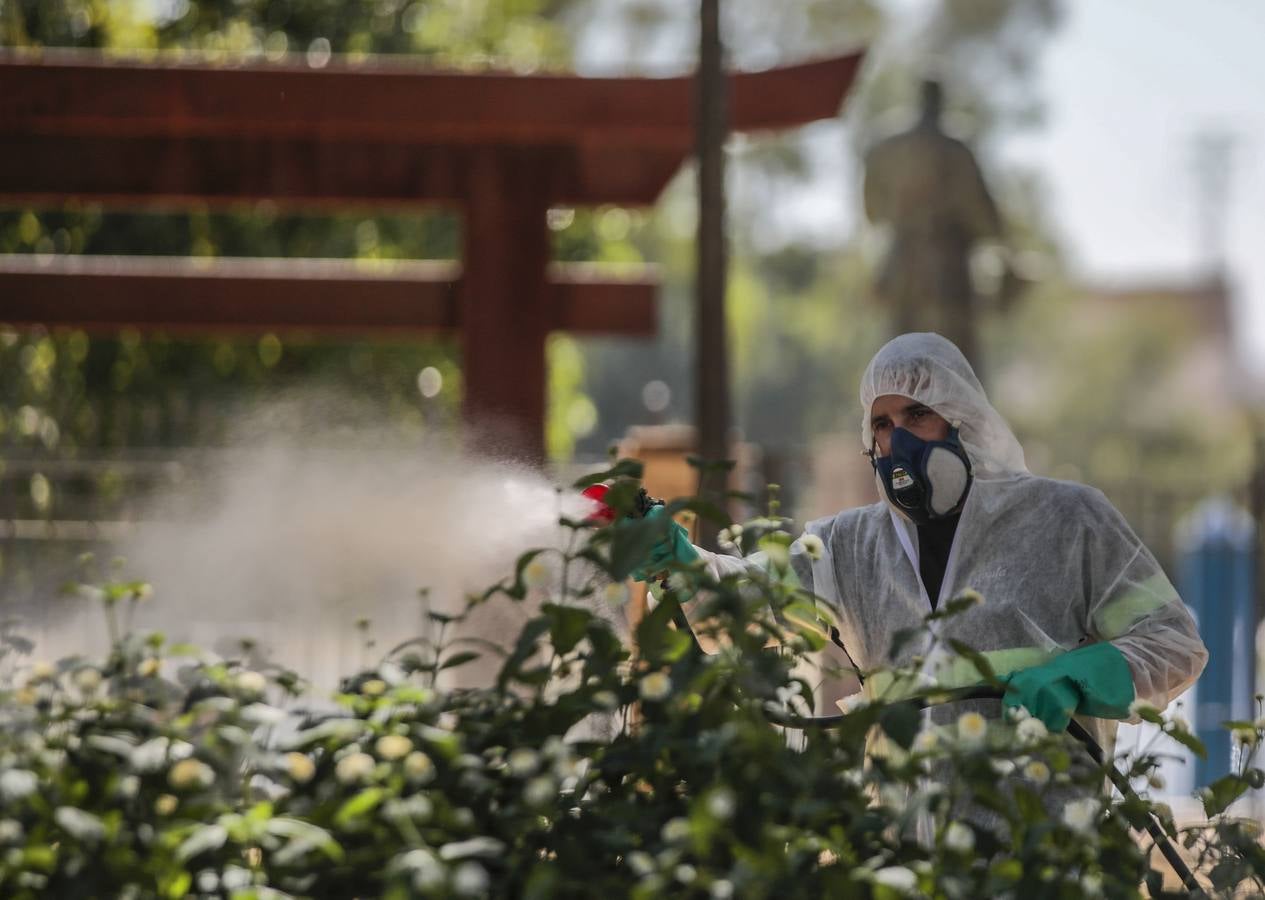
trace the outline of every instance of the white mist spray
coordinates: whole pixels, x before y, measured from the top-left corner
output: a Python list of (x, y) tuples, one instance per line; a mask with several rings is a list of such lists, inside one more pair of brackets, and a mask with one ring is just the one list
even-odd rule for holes
[[(242, 638), (257, 644), (259, 654), (296, 669), (323, 689), (401, 641), (426, 632), (426, 608), (452, 613), (463, 609), (466, 597), (513, 573), (515, 559), (528, 548), (561, 546), (566, 536), (558, 524), (559, 514), (580, 518), (590, 503), (569, 488), (560, 491), (543, 473), (524, 466), (478, 457), (436, 444), (406, 447), (373, 429), (357, 428), (354, 439), (305, 431), (264, 431), (259, 424), (286, 422), (285, 405), (264, 408), (243, 420), (250, 442), (229, 452), (185, 460), (188, 475), (179, 489), (152, 499), (135, 536), (118, 549), (127, 558), (126, 574), (152, 582), (154, 599), (143, 604), (135, 625), (164, 631), (171, 641), (189, 641), (225, 655), (239, 655)], [(101, 651), (104, 641), (98, 611), (86, 612), (44, 630), (40, 656)], [(504, 643), (514, 636), (528, 612), (504, 601), (478, 618), (480, 636)]]

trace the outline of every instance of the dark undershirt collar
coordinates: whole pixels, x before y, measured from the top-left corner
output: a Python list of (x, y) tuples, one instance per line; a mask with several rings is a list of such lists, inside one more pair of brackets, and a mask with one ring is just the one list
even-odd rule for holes
[(916, 526), (918, 540), (919, 574), (926, 590), (933, 610), (937, 608), (939, 596), (960, 515), (959, 514), (937, 520), (925, 525), (920, 524)]

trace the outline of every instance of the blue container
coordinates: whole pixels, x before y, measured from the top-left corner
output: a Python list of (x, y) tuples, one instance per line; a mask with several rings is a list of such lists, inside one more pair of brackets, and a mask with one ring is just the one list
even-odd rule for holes
[(1178, 589), (1197, 619), (1201, 636), (1209, 651), (1209, 661), (1196, 686), (1192, 726), (1207, 749), (1207, 759), (1196, 759), (1195, 786), (1200, 788), (1232, 772), (1234, 750), (1229, 732), (1221, 726), (1227, 720), (1257, 718), (1253, 703), (1255, 670), (1255, 527), (1249, 515), (1223, 499), (1206, 500), (1181, 522), (1178, 532)]

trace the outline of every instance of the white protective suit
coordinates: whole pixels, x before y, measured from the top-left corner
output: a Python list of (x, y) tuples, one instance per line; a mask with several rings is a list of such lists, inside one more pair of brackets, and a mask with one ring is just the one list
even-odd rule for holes
[[(1131, 669), (1137, 698), (1161, 709), (1199, 676), (1208, 656), (1191, 616), (1157, 562), (1116, 509), (1095, 488), (1030, 475), (1017, 439), (989, 401), (968, 362), (951, 342), (935, 334), (907, 334), (890, 341), (874, 356), (861, 382), (862, 442), (871, 447), (870, 412), (874, 398), (895, 393), (926, 405), (957, 426), (975, 476), (955, 534), (939, 596), (940, 607), (969, 588), (979, 592), (984, 602), (938, 624), (942, 636), (955, 638), (984, 653), (999, 675), (1045, 662), (1056, 655), (1090, 642), (1110, 641), (1122, 652)], [(799, 581), (834, 612), (843, 644), (861, 671), (892, 664), (909, 665), (913, 657), (927, 653), (927, 646), (907, 642), (895, 659), (888, 657), (893, 638), (900, 630), (919, 627), (932, 608), (919, 576), (917, 529), (885, 500), (808, 523), (806, 533), (819, 536), (825, 548), (820, 559), (810, 560), (801, 539), (792, 545), (791, 562)], [(947, 688), (978, 682), (975, 666), (944, 648), (930, 651), (922, 670)], [(970, 707), (993, 719), (1000, 715), (999, 701), (951, 704), (931, 711), (931, 723), (948, 724)], [(1077, 717), (1109, 755), (1114, 745), (1117, 722)], [(700, 551), (715, 577), (745, 569), (752, 562)], [(894, 697), (902, 688), (877, 674), (865, 682), (866, 695)]]

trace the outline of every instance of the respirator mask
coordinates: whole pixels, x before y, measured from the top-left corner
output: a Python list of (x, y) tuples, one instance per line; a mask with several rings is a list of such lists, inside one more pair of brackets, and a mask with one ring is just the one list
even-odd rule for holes
[(897, 427), (892, 430), (889, 456), (875, 458), (871, 452), (871, 460), (883, 489), (893, 505), (916, 523), (924, 525), (960, 512), (973, 479), (971, 464), (962, 447), (956, 427), (951, 428), (946, 439), (941, 441), (924, 441), (905, 429)]

